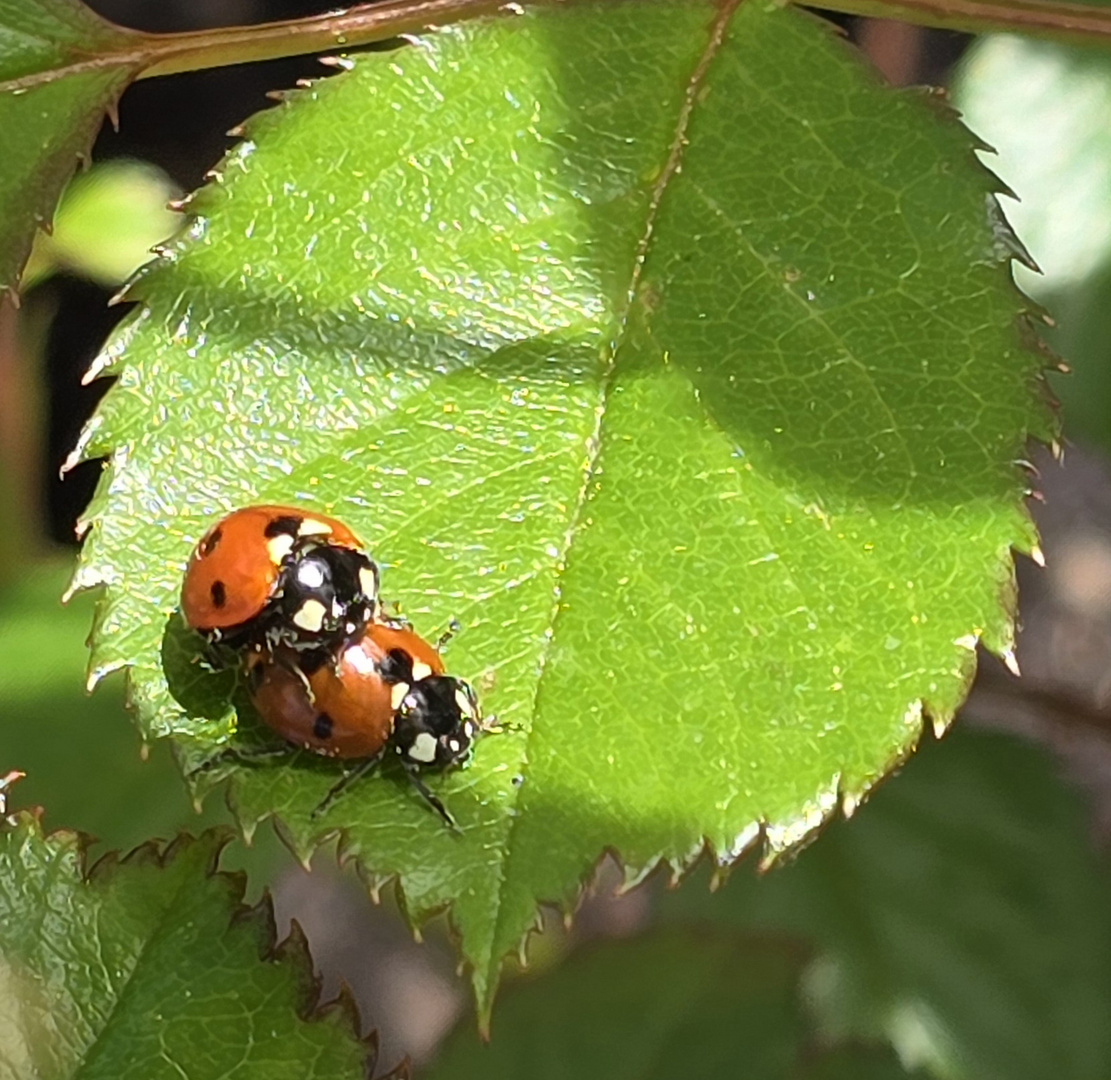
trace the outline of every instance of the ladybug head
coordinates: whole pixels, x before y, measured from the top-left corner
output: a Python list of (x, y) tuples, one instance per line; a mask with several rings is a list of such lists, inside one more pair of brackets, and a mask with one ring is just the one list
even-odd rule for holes
[(441, 769), (464, 761), (470, 754), (475, 736), (480, 728), (478, 705), (473, 689), (464, 680), (442, 675), (431, 675), (412, 684), (396, 710), (393, 742), (406, 767)]

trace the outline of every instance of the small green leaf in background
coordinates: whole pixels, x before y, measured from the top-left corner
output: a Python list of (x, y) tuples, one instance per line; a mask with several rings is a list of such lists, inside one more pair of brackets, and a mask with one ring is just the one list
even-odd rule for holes
[(0, 826), (0, 998), (4, 1003), (4, 1023), (0, 1025), (0, 1070), (8, 1080), (182, 1080), (336, 1080), (365, 1078), (369, 1049), (353, 1029), (347, 1010), (337, 1006), (305, 1019), (316, 1004), (310, 962), (298, 938), (274, 949), (274, 928), (268, 900), (250, 911), (239, 906), (243, 884), (236, 876), (213, 872), (222, 840), (216, 835), (180, 840), (162, 853), (149, 844), (121, 861), (105, 858), (84, 881), (80, 845), (74, 833), (43, 835), (34, 815), (18, 814)]
[(461, 1022), (428, 1072), (429, 1080), (527, 1076), (536, 1080), (714, 1080), (737, 1076), (749, 1080), (906, 1080), (908, 1075), (890, 1053), (856, 1046), (828, 1052), (813, 1046), (799, 983), (806, 955), (798, 946), (705, 928), (700, 932), (669, 930), (641, 939), (585, 947), (554, 972), (518, 982), (504, 993), (489, 1046), (480, 1042), (472, 1023)]
[(302, 854), (336, 831), (370, 877), (397, 876), (414, 920), (450, 905), (483, 1009), (543, 898), (571, 906), (601, 850), (617, 849), (634, 881), (661, 860), (685, 866), (708, 844), (727, 863), (763, 836), (774, 854), (805, 838), (845, 799), (857, 800), (918, 742), (925, 712), (944, 727), (967, 689), (977, 640), (1000, 652), (1011, 643), (1012, 549), (1034, 545), (1017, 467), (1028, 436), (1052, 431), (1033, 389), (1042, 361), (1019, 345), (1025, 302), (1013, 287), (988, 175), (975, 164), (967, 131), (913, 95), (884, 91), (826, 26), (791, 9), (662, 1), (574, 5), (465, 24), (371, 56), (254, 120), (216, 182), (194, 199), (191, 233), (139, 280), (140, 309), (98, 362), (120, 376), (86, 431), (82, 450), (114, 460), (86, 517), (92, 526), (75, 585), (106, 585), (93, 632), (92, 674), (128, 667), (144, 735), (173, 738), (187, 766), (264, 737), (250, 713), (234, 714), (228, 680), (205, 680), (175, 612), (188, 551), (215, 516), (246, 502), (299, 502), (333, 512), (366, 538), (384, 567), (384, 589), (428, 637), (458, 618), (449, 667), (483, 686), (483, 701), (510, 729), (481, 743), (473, 767), (432, 781), (462, 826), (452, 835), (389, 768), (339, 800), (322, 823), (310, 816), (338, 774), (320, 759), (234, 769), (233, 800), (246, 830), (271, 813)]
[(74, 177), (62, 195), (50, 233), (38, 233), (20, 285), (25, 290), (55, 271), (69, 270), (107, 287), (119, 286), (148, 260), (152, 246), (168, 238), (180, 224), (181, 217), (166, 207), (168, 202), (180, 194), (162, 170), (145, 162), (122, 159), (101, 163)]
[(122, 680), (107, 680), (90, 697), (85, 689), (86, 640), (95, 597), (78, 595), (63, 607), (60, 599), (72, 570), (72, 557), (35, 563), (13, 562), (19, 571), (12, 581), (0, 586), (0, 776), (15, 768), (27, 776), (9, 795), (12, 805), (24, 807), (41, 804), (50, 827), (63, 826), (90, 834), (109, 847), (128, 849), (154, 836), (169, 836), (185, 827), (199, 828), (225, 817), (217, 800), (210, 800), (203, 819), (198, 819), (182, 786), (165, 744), (154, 744), (146, 761), (141, 758), (141, 743), (125, 711)]
[(35, 227), (50, 222), (60, 193), (81, 159), (86, 157), (106, 113), (111, 112), (139, 66), (95, 64), (96, 55), (126, 46), (134, 36), (107, 22), (77, 0), (0, 0), (0, 129), (4, 134), (4, 168), (0, 175), (0, 290), (14, 288), (31, 247)]
[(945, 1080), (1083, 1080), (1111, 1074), (1111, 879), (1088, 839), (1089, 818), (1075, 793), (1064, 786), (1046, 753), (1008, 737), (960, 731), (920, 754), (847, 823), (836, 823), (791, 865), (761, 878), (743, 870), (712, 895), (695, 880), (663, 899), (664, 916), (749, 931), (792, 933), (812, 942), (816, 957), (806, 980), (816, 1009), (832, 1035), (890, 1039), (907, 1060), (919, 1060)]
[(1045, 335), (1049, 344), (1065, 358), (1072, 372), (1053, 379), (1053, 390), (1061, 399), (1067, 435), (1111, 448), (1111, 131), (1106, 120), (1111, 111), (1111, 60), (1104, 49), (1083, 49), (997, 34), (975, 43), (959, 67), (953, 88), (954, 100), (970, 125), (998, 152), (983, 159), (1019, 197), (1006, 203), (1006, 211), (1043, 274), (1017, 270), (1019, 283), (1049, 309), (1057, 325)]

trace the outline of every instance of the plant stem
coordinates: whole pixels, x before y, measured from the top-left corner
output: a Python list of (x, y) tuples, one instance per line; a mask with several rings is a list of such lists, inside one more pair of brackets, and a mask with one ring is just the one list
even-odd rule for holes
[(432, 26), (492, 12), (508, 6), (504, 0), (387, 0), (383, 2), (359, 5), (343, 12), (252, 26), (225, 28), (191, 33), (145, 36), (144, 44), (150, 51), (150, 61), (138, 77), (144, 78), (245, 62), (327, 51), (338, 51), (424, 30)]
[[(258, 25), (174, 34), (150, 34), (124, 31), (126, 43), (111, 51), (83, 56), (64, 66), (0, 82), (0, 92), (23, 90), (81, 71), (125, 67), (144, 78), (268, 59), (353, 48), (476, 16), (517, 8), (504, 0), (385, 0), (359, 5), (337, 13)], [(1111, 36), (1111, 7), (1046, 0), (817, 0), (816, 6), (845, 13), (899, 20), (914, 24), (976, 33), (1010, 31), (1079, 44), (1091, 44)]]
[(1058, 3), (1052, 0), (915, 0), (820, 0), (815, 6), (848, 14), (898, 20), (924, 26), (972, 33), (1011, 32), (1074, 44), (1091, 45), (1111, 36), (1111, 8), (1079, 3)]
[(333, 14), (248, 26), (223, 28), (189, 33), (151, 34), (116, 28), (120, 44), (103, 52), (75, 52), (67, 63), (0, 82), (0, 92), (23, 92), (73, 74), (125, 68), (137, 79), (305, 54), (341, 51), (467, 18), (517, 8), (506, 0), (387, 0), (383, 2), (362, 4)]
[[(362, 4), (340, 13), (254, 26), (230, 28), (186, 34), (145, 36), (144, 41), (151, 57), (139, 78), (236, 63), (354, 47), (509, 7), (503, 0), (387, 0), (378, 3)], [(820, 0), (817, 6), (845, 13), (898, 20), (920, 25), (975, 33), (1009, 31), (1076, 43), (1089, 43), (1111, 36), (1111, 7), (1051, 0)]]

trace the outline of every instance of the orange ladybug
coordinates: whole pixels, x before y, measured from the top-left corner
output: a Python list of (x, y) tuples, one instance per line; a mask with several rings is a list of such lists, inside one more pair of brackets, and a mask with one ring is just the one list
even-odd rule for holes
[[(454, 823), (446, 810), (415, 774), (424, 769), (442, 770), (469, 758), (476, 736), (483, 730), (476, 696), (467, 682), (445, 674), (441, 655), (407, 626), (390, 622), (372, 622), (358, 641), (342, 649), (331, 664), (316, 654), (299, 654), (291, 650), (260, 652), (247, 658), (248, 685), (253, 705), (264, 722), (292, 745), (327, 757), (370, 759), (355, 775), (368, 771), (389, 748), (397, 755), (414, 785), (449, 824)], [(336, 794), (351, 776), (332, 790)]]
[(332, 650), (358, 638), (377, 611), (379, 573), (358, 537), (338, 520), (307, 510), (277, 505), (260, 505), (237, 509), (213, 525), (198, 542), (187, 565), (181, 595), (181, 610), (185, 623), (205, 637), (216, 656), (245, 648), (290, 648), (296, 650)]

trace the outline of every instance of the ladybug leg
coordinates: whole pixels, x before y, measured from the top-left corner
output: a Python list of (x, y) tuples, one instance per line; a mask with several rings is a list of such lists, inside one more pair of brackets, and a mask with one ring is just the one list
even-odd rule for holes
[(495, 714), (482, 719), (479, 726), (482, 733), (502, 734), (508, 732), (516, 732), (526, 730), (524, 725), (518, 723), (501, 721)]
[(343, 792), (350, 786), (370, 773), (380, 764), (381, 755), (377, 755), (363, 762), (356, 768), (345, 773), (329, 790), (322, 801), (315, 808), (310, 815), (312, 819), (317, 819), (327, 812)]
[(461, 832), (457, 823), (444, 804), (427, 786), (419, 775), (414, 769), (406, 767), (404, 772), (412, 785), (421, 796), (441, 818), (446, 826), (457, 834)]
[(401, 612), (400, 604), (397, 600), (384, 601), (380, 599), (378, 603), (378, 612), (376, 620), (388, 626), (399, 629), (408, 629), (412, 626), (409, 621)]
[(203, 671), (210, 674), (222, 672), (238, 664), (239, 658), (233, 654), (229, 654), (228, 649), (220, 643), (219, 639), (213, 640), (196, 635), (201, 639), (201, 644), (195, 656), (195, 661)]
[(442, 653), (456, 635), (461, 631), (462, 627), (458, 620), (453, 617), (450, 621), (446, 630), (441, 634), (436, 643), (435, 648), (438, 653)]
[(289, 756), (297, 749), (288, 743), (278, 746), (266, 746), (250, 748), (228, 748), (208, 759), (187, 773), (188, 779), (222, 765), (230, 763), (252, 764)]

